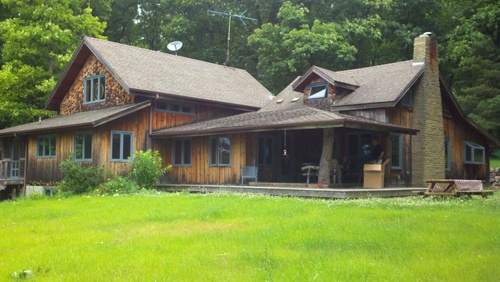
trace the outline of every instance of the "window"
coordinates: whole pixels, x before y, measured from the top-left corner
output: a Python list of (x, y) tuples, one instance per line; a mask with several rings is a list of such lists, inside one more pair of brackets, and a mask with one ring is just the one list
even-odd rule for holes
[(328, 93), (328, 84), (324, 83), (318, 83), (316, 84), (311, 84), (311, 87), (308, 99), (315, 99), (326, 98)]
[(102, 75), (89, 77), (84, 80), (84, 103), (87, 103), (100, 102), (105, 100), (105, 76), (103, 73)]
[(91, 161), (92, 159), (92, 134), (89, 132), (83, 132), (81, 133), (76, 133), (74, 137), (74, 141), (75, 161)]
[(476, 143), (467, 141), (464, 141), (464, 154), (465, 158), (464, 163), (469, 164), (484, 164), (485, 156), (485, 151), (484, 147)]
[(46, 135), (44, 136), (39, 136), (37, 139), (37, 157), (42, 158), (54, 158), (56, 155), (56, 136), (54, 135)]
[(156, 104), (156, 110), (162, 112), (167, 112), (183, 114), (188, 115), (194, 115), (194, 106), (190, 104), (179, 103), (163, 101), (157, 101)]
[(192, 152), (192, 143), (191, 139), (177, 139), (173, 141), (174, 145), (173, 144), (172, 160), (173, 166), (190, 166), (191, 164)]
[(391, 169), (402, 169), (403, 167), (402, 162), (403, 164), (403, 138), (402, 134), (391, 134)]
[(449, 139), (445, 139), (444, 148), (445, 146), (445, 167), (446, 171), (451, 171), (451, 160), (450, 145), (450, 141)]
[(226, 136), (219, 136), (217, 137), (211, 137), (209, 146), (209, 166), (231, 166), (231, 141), (230, 137)]
[(120, 162), (125, 162), (129, 161), (128, 158), (132, 156), (133, 148), (133, 133), (129, 132), (116, 131), (112, 131), (111, 136), (111, 161)]
[(259, 165), (271, 165), (272, 163), (274, 151), (273, 149), (274, 145), (274, 139), (271, 137), (267, 136), (266, 136), (259, 137), (258, 157), (258, 161)]

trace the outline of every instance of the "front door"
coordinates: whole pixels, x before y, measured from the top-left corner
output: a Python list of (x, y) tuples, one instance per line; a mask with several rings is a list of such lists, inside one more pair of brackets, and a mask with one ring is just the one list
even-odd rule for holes
[(14, 139), (12, 144), (11, 163), (11, 178), (16, 179), (17, 179), (24, 176), (23, 174), (24, 168), (24, 163), (20, 160), (24, 160), (25, 157), (24, 154), (25, 151), (24, 142), (18, 139)]

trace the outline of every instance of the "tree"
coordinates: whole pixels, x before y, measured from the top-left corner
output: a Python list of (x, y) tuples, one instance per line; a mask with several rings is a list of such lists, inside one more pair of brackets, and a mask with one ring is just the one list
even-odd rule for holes
[(462, 109), (471, 119), (480, 124), (494, 135), (500, 138), (500, 82), (500, 7), (496, 1), (484, 0), (482, 1), (470, 1), (467, 6), (469, 9), (461, 10), (462, 14), (458, 19), (458, 25), (449, 35), (446, 51), (446, 63), (454, 67), (448, 69), (448, 75), (449, 83)]
[(0, 22), (0, 39), (2, 43), (0, 78), (0, 112), (3, 116), (0, 120), (0, 128), (31, 121), (38, 115), (43, 117), (50, 116), (50, 112), (42, 110), (45, 101), (81, 39), (84, 35), (99, 36), (105, 28), (105, 23), (101, 23), (91, 14), (92, 10), (87, 7), (81, 8), (76, 1), (64, 0), (45, 1), (39, 0), (27, 2), (19, 0), (11, 1), (2, 0), (2, 6), (7, 9), (10, 16)]
[(342, 26), (334, 22), (326, 23), (316, 19), (310, 24), (308, 19), (309, 11), (304, 5), (296, 6), (289, 2), (285, 2), (279, 11), (277, 24), (265, 24), (248, 38), (249, 45), (256, 50), (258, 58), (257, 68), (259, 80), (274, 93), (281, 91), (289, 82), (313, 65), (319, 65), (326, 68), (342, 69), (350, 65), (355, 59), (356, 48), (347, 42), (342, 34)]

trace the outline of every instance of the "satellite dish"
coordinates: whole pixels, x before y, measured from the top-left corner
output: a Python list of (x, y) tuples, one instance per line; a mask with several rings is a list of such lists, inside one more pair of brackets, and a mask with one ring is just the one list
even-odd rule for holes
[(177, 56), (177, 51), (181, 49), (183, 45), (184, 44), (180, 41), (174, 41), (170, 43), (167, 46), (167, 47), (170, 51), (174, 51)]

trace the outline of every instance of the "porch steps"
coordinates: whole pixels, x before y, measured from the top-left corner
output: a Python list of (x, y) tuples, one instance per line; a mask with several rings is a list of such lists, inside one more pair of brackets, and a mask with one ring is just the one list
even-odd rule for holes
[[(251, 186), (229, 185), (213, 185), (191, 184), (158, 184), (157, 188), (164, 191), (175, 192), (188, 191), (198, 193), (212, 193), (217, 192), (240, 193), (255, 193), (278, 196), (287, 196), (311, 198), (344, 199), (366, 198), (377, 197), (399, 197), (414, 196), (424, 192), (428, 188), (389, 188), (375, 189), (353, 188), (306, 188), (304, 184), (299, 184), (291, 185), (287, 182), (286, 186)], [(300, 185), (303, 187), (292, 187), (290, 186)]]

